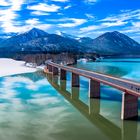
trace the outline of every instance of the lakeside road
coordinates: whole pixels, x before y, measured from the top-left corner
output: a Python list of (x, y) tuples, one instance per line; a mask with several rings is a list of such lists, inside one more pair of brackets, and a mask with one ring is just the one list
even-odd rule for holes
[(35, 72), (36, 70), (35, 68), (31, 68), (27, 67), (24, 65), (26, 63), (23, 61), (17, 61), (12, 59), (4, 58), (0, 58), (0, 77), (11, 75), (23, 73)]

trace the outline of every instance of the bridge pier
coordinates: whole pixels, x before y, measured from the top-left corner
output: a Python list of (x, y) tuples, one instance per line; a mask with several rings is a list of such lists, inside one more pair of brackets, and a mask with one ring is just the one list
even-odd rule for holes
[(51, 72), (52, 72), (53, 69), (51, 65), (47, 65), (48, 71)]
[(90, 79), (89, 84), (89, 97), (92, 98), (100, 98), (100, 82)]
[(79, 75), (74, 73), (72, 73), (72, 77), (71, 84), (72, 87), (79, 87), (80, 85)]
[(52, 70), (53, 75), (58, 75), (58, 68), (57, 67), (53, 67)]
[(66, 70), (60, 69), (60, 80), (66, 80)]
[(122, 96), (122, 105), (121, 118), (122, 120), (131, 119), (136, 119), (138, 116), (138, 97), (127, 93), (124, 93)]

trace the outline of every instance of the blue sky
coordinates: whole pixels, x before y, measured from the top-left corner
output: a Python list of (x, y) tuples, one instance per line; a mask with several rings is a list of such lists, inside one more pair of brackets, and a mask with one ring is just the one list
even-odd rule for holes
[(117, 30), (128, 35), (134, 39), (140, 42), (140, 0), (0, 0), (0, 30), (1, 34), (8, 33), (19, 33), (24, 32), (34, 27), (42, 29), (50, 33), (60, 33), (60, 31), (78, 36), (88, 36), (94, 38), (100, 35), (105, 32)]

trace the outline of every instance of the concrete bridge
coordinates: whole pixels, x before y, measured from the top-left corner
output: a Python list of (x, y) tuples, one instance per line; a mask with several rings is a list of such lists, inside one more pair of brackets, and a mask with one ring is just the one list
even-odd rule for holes
[(71, 72), (72, 74), (72, 79), (71, 83), (72, 87), (80, 87), (80, 83), (79, 76), (83, 76), (89, 79), (89, 97), (92, 98), (100, 98), (100, 87), (101, 83), (112, 87), (118, 89), (122, 91), (122, 104), (121, 119), (133, 119), (138, 117), (138, 98), (140, 95), (140, 83), (132, 81), (126, 79), (118, 78), (111, 76), (94, 72), (76, 68), (73, 67), (60, 65), (52, 62), (48, 62), (46, 67), (47, 71), (52, 73), (54, 75), (60, 75), (60, 80), (66, 80), (66, 72)]
[(47, 74), (47, 79), (52, 86), (70, 103), (84, 116), (97, 128), (106, 136), (110, 139), (113, 140), (137, 140), (137, 133), (138, 129), (137, 122), (133, 121), (135, 122), (131, 123), (131, 127), (128, 125), (130, 125), (128, 121), (123, 121), (122, 120), (121, 125), (117, 125), (112, 122), (108, 119), (101, 115), (100, 106), (100, 99), (93, 99), (95, 98), (89, 99), (89, 104), (84, 103), (81, 99), (80, 101), (80, 91), (78, 87), (72, 87), (71, 92), (67, 91), (65, 87), (66, 87), (66, 81), (64, 80), (58, 82), (59, 80), (58, 76), (55, 76), (51, 74)]

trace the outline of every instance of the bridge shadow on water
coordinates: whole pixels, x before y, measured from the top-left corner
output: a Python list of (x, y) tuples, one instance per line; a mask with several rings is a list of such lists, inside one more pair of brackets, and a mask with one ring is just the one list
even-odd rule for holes
[(138, 122), (136, 121), (121, 121), (121, 125), (119, 126), (114, 123), (108, 119), (101, 115), (100, 110), (101, 105), (100, 104), (100, 100), (98, 99), (91, 99), (89, 100), (89, 104), (87, 104), (80, 100), (79, 96), (80, 94), (80, 89), (77, 87), (73, 87), (70, 92), (66, 90), (66, 81), (63, 81), (65, 80), (59, 82), (58, 77), (50, 74), (47, 74), (46, 77), (49, 82), (58, 92), (59, 93), (72, 105), (83, 115), (107, 137), (112, 140), (137, 140), (137, 136)]

